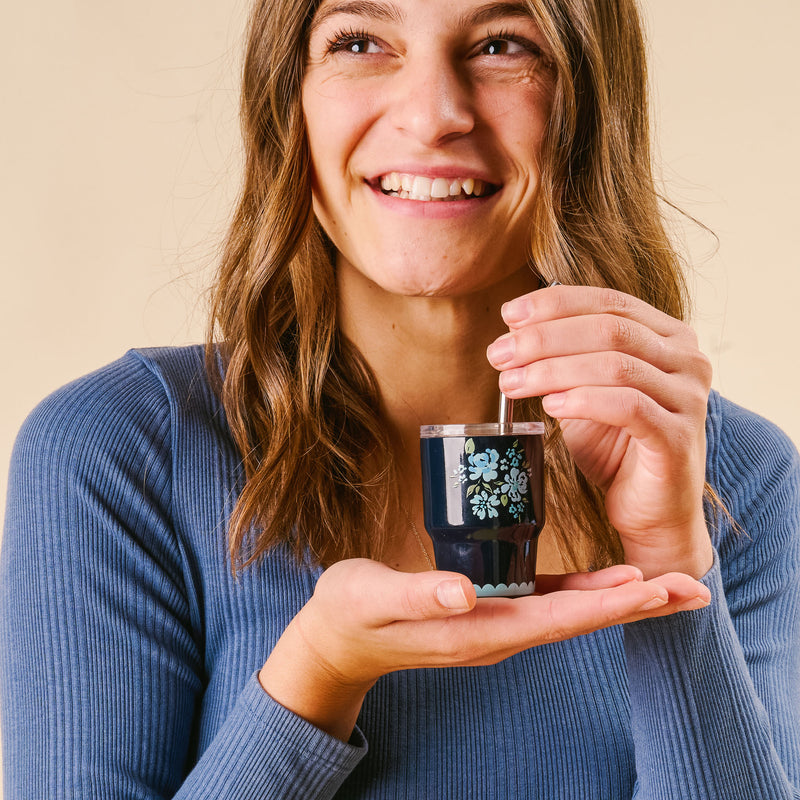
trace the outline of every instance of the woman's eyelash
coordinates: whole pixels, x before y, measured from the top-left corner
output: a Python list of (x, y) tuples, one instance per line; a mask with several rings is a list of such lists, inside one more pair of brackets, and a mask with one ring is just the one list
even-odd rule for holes
[(495, 32), (489, 32), (484, 38), (484, 46), (494, 41), (508, 41), (520, 45), (535, 55), (544, 56), (544, 51), (537, 43), (526, 37), (521, 36), (508, 30), (501, 29)]
[(329, 39), (327, 43), (327, 52), (332, 53), (341, 52), (346, 50), (355, 43), (360, 42), (369, 42), (375, 44), (377, 43), (373, 36), (361, 30), (351, 29), (347, 29), (334, 34)]

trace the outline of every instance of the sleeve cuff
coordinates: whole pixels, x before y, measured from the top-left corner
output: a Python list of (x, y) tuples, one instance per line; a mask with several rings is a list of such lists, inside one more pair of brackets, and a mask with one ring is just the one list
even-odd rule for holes
[(251, 676), (230, 715), (176, 797), (207, 798), (232, 798), (272, 797), (306, 799), (332, 797), (343, 782), (367, 752), (367, 743), (361, 731), (356, 728), (349, 742), (344, 742), (322, 731), (276, 702), (260, 685), (256, 672)]
[(713, 566), (701, 580), (711, 592), (711, 602), (706, 608), (625, 624), (625, 647), (631, 703), (631, 724), (635, 744), (637, 775), (642, 796), (652, 798), (733, 796), (731, 787), (744, 788), (743, 798), (752, 787), (769, 787), (761, 797), (785, 797), (786, 782), (772, 742), (769, 721), (756, 692), (727, 606), (718, 556), (715, 551)]

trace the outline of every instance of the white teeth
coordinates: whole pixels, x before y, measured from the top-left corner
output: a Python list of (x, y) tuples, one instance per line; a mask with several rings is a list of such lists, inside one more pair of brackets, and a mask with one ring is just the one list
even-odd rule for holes
[(431, 197), (431, 190), (433, 183), (432, 179), (422, 176), (415, 176), (413, 180), (411, 191), (412, 195), (419, 197)]
[(407, 199), (422, 200), (422, 201), (455, 199), (467, 196), (481, 197), (486, 192), (487, 184), (480, 179), (470, 178), (463, 179), (431, 178), (424, 176), (404, 173), (392, 172), (381, 176), (380, 181), (381, 188), (384, 192)]
[(431, 198), (445, 198), (450, 196), (450, 182), (443, 178), (437, 178), (433, 180), (430, 192)]

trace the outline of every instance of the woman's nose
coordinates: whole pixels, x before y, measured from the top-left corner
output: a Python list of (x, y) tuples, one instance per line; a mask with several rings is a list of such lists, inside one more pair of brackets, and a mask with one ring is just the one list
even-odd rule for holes
[(394, 125), (427, 146), (437, 145), (471, 132), (475, 124), (475, 114), (469, 87), (454, 65), (445, 59), (427, 58), (424, 63), (406, 64), (401, 71), (396, 91), (392, 95), (391, 117)]

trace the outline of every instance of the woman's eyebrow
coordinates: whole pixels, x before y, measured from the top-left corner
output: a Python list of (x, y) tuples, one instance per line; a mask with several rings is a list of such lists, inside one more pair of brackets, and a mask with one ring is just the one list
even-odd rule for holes
[[(402, 23), (405, 18), (404, 11), (394, 4), (377, 0), (343, 0), (339, 2), (333, 2), (319, 9), (314, 16), (311, 26), (312, 31), (329, 18), (338, 14), (360, 16), (367, 18), (398, 23)], [(529, 6), (523, 2), (505, 2), (499, 1), (480, 6), (459, 16), (455, 27), (468, 27), (482, 24), (502, 18), (517, 17), (531, 18)]]
[(477, 7), (462, 15), (459, 19), (459, 25), (466, 27), (474, 26), (494, 21), (501, 18), (515, 18), (523, 17), (531, 20), (531, 13), (528, 5), (523, 2), (493, 2)]
[(319, 9), (313, 18), (311, 25), (312, 31), (322, 24), (329, 18), (336, 15), (352, 15), (389, 22), (402, 23), (405, 18), (403, 11), (391, 3), (378, 2), (374, 0), (345, 0), (341, 2), (333, 2)]

